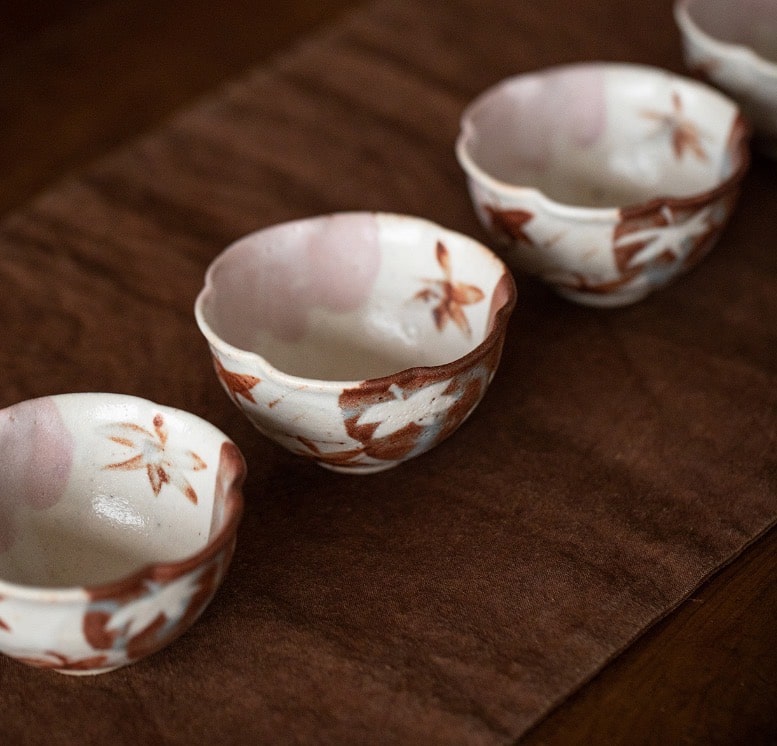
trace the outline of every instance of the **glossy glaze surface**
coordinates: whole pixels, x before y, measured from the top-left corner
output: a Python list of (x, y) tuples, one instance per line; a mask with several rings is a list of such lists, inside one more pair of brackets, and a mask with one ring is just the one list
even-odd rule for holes
[(516, 269), (538, 275), (565, 296), (588, 305), (615, 306), (638, 301), (696, 264), (712, 246), (733, 208), (739, 182), (748, 165), (747, 133), (735, 104), (712, 88), (656, 68), (622, 64), (589, 63), (552, 68), (507, 79), (481, 94), (463, 113), (456, 153), (465, 173), (478, 217)]
[(194, 621), (215, 591), (229, 563), (242, 504), (239, 487), (245, 473), (242, 458), (236, 448), (220, 431), (193, 415), (133, 397), (107, 394), (70, 394), (27, 401), (0, 411), (0, 446), (7, 457), (0, 481), (0, 511), (3, 529), (0, 551), (0, 651), (34, 665), (81, 672), (95, 672), (123, 665), (162, 647), (180, 634)]
[(505, 265), (489, 250), (473, 240), (417, 218), (375, 213), (340, 213), (271, 227), (237, 241), (212, 263), (195, 309), (196, 320), (209, 343), (217, 374), (232, 399), (261, 432), (292, 451), (344, 472), (370, 472), (387, 468), (428, 450), (455, 430), (480, 400), (497, 367), (507, 321), (515, 300), (514, 283)]

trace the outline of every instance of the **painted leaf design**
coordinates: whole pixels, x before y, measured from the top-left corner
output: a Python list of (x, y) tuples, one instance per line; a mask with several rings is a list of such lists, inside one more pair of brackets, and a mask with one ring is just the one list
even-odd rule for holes
[(656, 134), (668, 136), (672, 149), (677, 160), (681, 160), (688, 150), (700, 160), (705, 161), (709, 159), (701, 143), (703, 136), (702, 131), (697, 124), (684, 115), (682, 99), (676, 91), (672, 94), (672, 110), (668, 112), (649, 110), (643, 110), (642, 117), (657, 122), (658, 126)]
[(442, 242), (438, 241), (435, 248), (436, 259), (443, 272), (444, 279), (425, 279), (426, 286), (415, 294), (414, 298), (427, 302), (437, 302), (432, 312), (436, 327), (442, 332), (450, 320), (467, 336), (471, 336), (471, 327), (464, 311), (463, 306), (475, 304), (483, 300), (485, 296), (484, 292), (475, 285), (453, 282), (450, 254), (448, 250)]
[(449, 252), (445, 246), (441, 241), (437, 241), (435, 251), (438, 264), (440, 265), (444, 272), (446, 277), (449, 278), (451, 273), (450, 258)]
[[(392, 385), (389, 391), (392, 397), (368, 407), (357, 419), (357, 425), (378, 424), (372, 434), (372, 438), (382, 438), (390, 435), (412, 423), (422, 427), (448, 410), (456, 402), (456, 396), (444, 393), (450, 384), (448, 380), (428, 385), (424, 388), (409, 392), (402, 391), (398, 386)], [(406, 417), (408, 412), (414, 415), (410, 418)]]
[(675, 210), (667, 205), (647, 216), (624, 217), (614, 234), (614, 253), (617, 266), (623, 274), (645, 266), (675, 265), (680, 263), (685, 267), (691, 266), (705, 251), (710, 244), (710, 239), (720, 227), (728, 212), (727, 203), (721, 202), (696, 210)]
[(335, 465), (342, 466), (359, 463), (360, 459), (364, 452), (363, 447), (353, 449), (337, 450), (323, 450), (313, 441), (303, 436), (297, 436), (297, 440), (303, 445), (306, 450), (300, 454)]
[(125, 654), (128, 659), (136, 659), (159, 650), (189, 627), (202, 611), (218, 585), (234, 550), (234, 541), (229, 547), (204, 569), (196, 575), (185, 574), (164, 584), (146, 579), (142, 585), (133, 587), (126, 596), (111, 594), (103, 598), (97, 597), (93, 599), (83, 621), (84, 636), (91, 646), (98, 650), (113, 650)]
[(339, 401), (348, 435), (362, 444), (365, 456), (380, 460), (399, 460), (419, 449), (425, 450), (449, 436), (458, 426), (480, 399), (498, 358), (497, 354), (471, 373), (451, 378), (434, 375), (415, 377), (402, 386), (388, 382), (383, 386), (361, 386), (344, 390)]
[(203, 459), (191, 450), (177, 448), (168, 443), (168, 435), (162, 414), (156, 414), (153, 420), (153, 432), (135, 423), (127, 422), (115, 423), (108, 428), (107, 436), (109, 440), (134, 452), (127, 459), (104, 466), (107, 470), (122, 471), (145, 470), (154, 494), (158, 496), (165, 484), (171, 484), (184, 494), (190, 502), (197, 505), (198, 499), (196, 492), (183, 474), (184, 471), (198, 471), (208, 468)]
[(165, 616), (175, 619), (183, 616), (193, 595), (197, 589), (196, 578), (185, 576), (180, 580), (169, 583), (141, 596), (135, 601), (124, 604), (111, 616), (110, 620), (106, 625), (106, 630), (120, 631), (123, 636), (136, 636), (146, 629), (154, 625), (160, 614), (160, 609), (165, 609)]
[(524, 226), (534, 218), (534, 214), (528, 211), (520, 209), (503, 210), (485, 205), (485, 209), (489, 216), (494, 230), (508, 238), (517, 240), (527, 245), (533, 245), (531, 237), (524, 231)]
[(674, 258), (681, 258), (688, 250), (695, 239), (707, 233), (710, 227), (709, 220), (711, 209), (709, 207), (698, 211), (690, 217), (687, 221), (680, 223), (675, 222), (674, 216), (669, 208), (665, 208), (665, 224), (632, 232), (620, 238), (616, 243), (616, 247), (627, 245), (641, 244), (641, 248), (629, 257), (627, 265), (632, 266), (639, 264), (645, 264), (667, 255)]
[(215, 370), (218, 376), (229, 393), (232, 399), (237, 403), (238, 397), (242, 396), (243, 398), (252, 403), (257, 403), (252, 393), (252, 389), (261, 382), (260, 378), (246, 374), (235, 373), (225, 368), (217, 357), (214, 354), (212, 357)]
[(82, 671), (103, 668), (108, 664), (108, 658), (104, 654), (84, 658), (74, 659), (53, 651), (45, 651), (44, 657), (17, 657), (16, 660), (37, 668), (67, 670), (74, 671)]

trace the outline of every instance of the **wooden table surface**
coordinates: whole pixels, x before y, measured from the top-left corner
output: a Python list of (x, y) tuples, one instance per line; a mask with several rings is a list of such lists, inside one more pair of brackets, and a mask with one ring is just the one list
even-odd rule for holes
[[(282, 4), (233, 0), (215, 5), (203, 0), (127, 0), (14, 1), (0, 8), (0, 215), (8, 213), (66, 175), (77, 171), (117, 146), (160, 124), (168, 115), (294, 43), (296, 39), (359, 4), (348, 0), (288, 0)], [(528, 734), (524, 743), (777, 744), (777, 655), (775, 651), (777, 607), (777, 534), (774, 529), (708, 582), (692, 598), (648, 632)]]

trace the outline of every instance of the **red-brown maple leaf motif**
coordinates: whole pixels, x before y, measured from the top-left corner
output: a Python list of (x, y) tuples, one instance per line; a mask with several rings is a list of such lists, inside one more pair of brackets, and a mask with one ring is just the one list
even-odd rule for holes
[(50, 651), (45, 651), (44, 655), (50, 657), (17, 657), (16, 660), (38, 668), (78, 671), (103, 668), (107, 662), (107, 656), (101, 655), (80, 659), (73, 659), (56, 652)]
[[(142, 588), (132, 588), (126, 597), (107, 597), (108, 601), (123, 602), (113, 612), (100, 609), (98, 603), (84, 615), (83, 624), (84, 637), (95, 650), (125, 649), (128, 658), (134, 660), (151, 654), (159, 650), (191, 626), (202, 612), (217, 588), (234, 550), (234, 539), (214, 560), (192, 584), (187, 584), (187, 592), (191, 595), (184, 595), (181, 600), (185, 605), (180, 616), (169, 620), (166, 613), (160, 610), (154, 615), (145, 608), (139, 610), (139, 620), (122, 618), (123, 623), (115, 627), (111, 626), (115, 614), (125, 611), (123, 604), (127, 604), (131, 610), (134, 601), (152, 608), (153, 602), (144, 596)], [(96, 596), (95, 601), (103, 600)]]
[(663, 205), (649, 212), (638, 210), (632, 211), (626, 208), (621, 210), (622, 219), (613, 232), (614, 241), (613, 252), (617, 267), (623, 275), (647, 265), (657, 266), (670, 266), (679, 262), (686, 269), (691, 269), (710, 249), (733, 207), (733, 196), (726, 196), (717, 202), (703, 208)]
[[(451, 434), (480, 399), (488, 376), (498, 360), (498, 349), (485, 360), (480, 375), (445, 378), (445, 371), (438, 371), (406, 381), (402, 388), (390, 381), (378, 385), (360, 386), (342, 391), (339, 400), (347, 433), (354, 439), (362, 443), (364, 453), (371, 458), (386, 461), (401, 460), (416, 449), (421, 439), (426, 438), (429, 443), (439, 443)], [(416, 399), (418, 406), (408, 409), (412, 415), (392, 421), (384, 416), (393, 402), (405, 401)]]
[(298, 451), (297, 454), (319, 461), (338, 466), (346, 466), (357, 465), (359, 457), (363, 455), (364, 451), (363, 447), (353, 449), (337, 451), (323, 451), (317, 446), (315, 442), (303, 436), (297, 436), (297, 440), (305, 447), (306, 451)]
[(675, 157), (680, 161), (687, 149), (701, 160), (706, 161), (708, 156), (701, 144), (702, 134), (698, 126), (684, 115), (682, 100), (676, 90), (672, 95), (672, 111), (667, 113), (653, 110), (642, 110), (642, 116), (659, 123), (659, 131), (666, 131), (669, 135)]
[(580, 274), (573, 274), (570, 279), (563, 281), (558, 281), (558, 285), (574, 290), (600, 295), (607, 295), (617, 290), (631, 282), (639, 273), (639, 269), (632, 269), (624, 272), (619, 278), (607, 281), (593, 281), (586, 277)]
[(212, 358), (216, 372), (233, 399), (237, 403), (238, 396), (241, 396), (252, 403), (257, 403), (251, 392), (251, 391), (257, 384), (261, 382), (260, 378), (246, 374), (240, 374), (230, 371), (223, 366), (218, 358), (214, 355)]
[(712, 76), (720, 68), (720, 62), (721, 61), (709, 58), (695, 63), (691, 68), (691, 73), (696, 77), (706, 81), (711, 81)]
[(135, 423), (129, 422), (117, 423), (112, 426), (108, 438), (113, 442), (138, 452), (126, 460), (106, 465), (103, 469), (129, 471), (145, 469), (154, 494), (158, 496), (164, 484), (171, 483), (181, 491), (192, 503), (197, 504), (198, 499), (196, 492), (181, 472), (185, 470), (192, 471), (199, 471), (208, 467), (200, 456), (190, 450), (177, 449), (169, 445), (167, 432), (162, 414), (156, 414), (153, 419), (153, 432)]
[(463, 309), (463, 305), (472, 305), (484, 299), (485, 295), (481, 289), (473, 285), (453, 282), (450, 261), (450, 254), (442, 242), (438, 241), (436, 245), (436, 255), (437, 261), (443, 271), (444, 280), (430, 279), (424, 281), (429, 285), (413, 297), (426, 301), (437, 301), (437, 305), (431, 310), (438, 330), (443, 331), (450, 320), (467, 335), (471, 335), (471, 328)]
[(490, 216), (492, 227), (498, 232), (511, 239), (516, 240), (528, 245), (533, 245), (533, 241), (524, 230), (523, 226), (534, 218), (534, 214), (528, 211), (520, 209), (502, 210), (485, 205), (485, 209)]

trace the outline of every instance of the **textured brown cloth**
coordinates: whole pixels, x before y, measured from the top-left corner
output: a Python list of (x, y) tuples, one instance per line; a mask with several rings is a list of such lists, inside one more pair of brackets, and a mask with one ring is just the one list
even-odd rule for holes
[(388, 0), (372, 3), (33, 202), (0, 225), (0, 405), (44, 394), (86, 390), (132, 393), (192, 411), (219, 426), (237, 442), (248, 460), (247, 507), (233, 564), (225, 584), (201, 620), (182, 639), (152, 658), (98, 678), (71, 678), (0, 659), (0, 727), (3, 743), (502, 743), (514, 740), (776, 520), (777, 287), (776, 164), (756, 157), (734, 217), (714, 252), (691, 274), (637, 306), (605, 311), (575, 306), (523, 277), (501, 367), (482, 405), (455, 436), (429, 454), (382, 474), (360, 477), (331, 474), (276, 447), (256, 434), (219, 387), (191, 310), (207, 264), (226, 244), (246, 232), (283, 220), (345, 209), (374, 209), (416, 214), (483, 239), (452, 151), (462, 106), (479, 91), (507, 74), (586, 58), (634, 61), (683, 70), (669, 0), (635, 4), (612, 0), (445, 0)]

